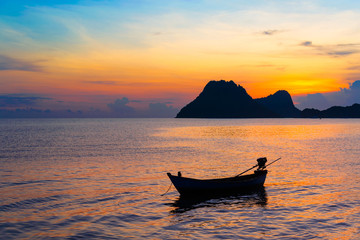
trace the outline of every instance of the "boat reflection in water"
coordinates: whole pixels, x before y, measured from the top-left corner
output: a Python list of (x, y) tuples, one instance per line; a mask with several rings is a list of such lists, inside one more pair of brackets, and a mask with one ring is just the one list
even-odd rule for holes
[(175, 207), (169, 213), (181, 213), (200, 208), (215, 207), (230, 205), (233, 207), (239, 208), (256, 206), (265, 207), (268, 201), (267, 194), (265, 189), (263, 186), (256, 189), (241, 192), (231, 193), (225, 193), (199, 196), (180, 195), (179, 198), (169, 205)]

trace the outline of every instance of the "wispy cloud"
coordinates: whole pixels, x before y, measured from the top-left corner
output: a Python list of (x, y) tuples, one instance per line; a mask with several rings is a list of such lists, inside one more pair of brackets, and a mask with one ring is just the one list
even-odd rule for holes
[(37, 72), (42, 71), (41, 68), (32, 62), (18, 59), (3, 55), (0, 54), (0, 71), (11, 70), (26, 71)]
[(37, 105), (40, 101), (45, 100), (50, 100), (51, 98), (42, 97), (36, 96), (29, 96), (18, 94), (9, 94), (7, 95), (0, 95), (0, 107), (27, 107)]
[(119, 84), (115, 81), (83, 81), (81, 82), (91, 84), (102, 85), (117, 85)]
[(349, 50), (351, 51), (331, 51), (327, 53), (328, 55), (335, 56), (345, 56), (357, 53), (360, 51), (356, 50), (351, 50), (353, 51)]
[(347, 70), (351, 70), (352, 72), (352, 70), (356, 71), (360, 71), (360, 65), (355, 65), (357, 66), (352, 66), (347, 68)]
[(318, 54), (332, 56), (337, 57), (346, 56), (358, 53), (360, 50), (360, 44), (356, 43), (341, 44), (329, 45), (317, 45), (312, 43), (314, 42), (310, 41), (304, 41), (299, 44), (301, 46), (312, 48)]
[(271, 30), (266, 30), (262, 32), (260, 32), (264, 35), (268, 35), (269, 36), (277, 34), (281, 32), (280, 30), (273, 29)]
[(312, 41), (303, 41), (305, 42), (302, 42), (301, 41), (300, 46), (304, 46), (309, 47), (307, 46), (312, 46)]

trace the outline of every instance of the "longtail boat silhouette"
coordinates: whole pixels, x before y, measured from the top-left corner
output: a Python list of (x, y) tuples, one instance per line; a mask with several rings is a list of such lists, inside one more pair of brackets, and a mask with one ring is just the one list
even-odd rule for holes
[[(263, 187), (268, 172), (266, 167), (281, 159), (280, 157), (267, 165), (266, 166), (267, 158), (265, 157), (257, 159), (258, 164), (243, 172), (233, 177), (224, 178), (208, 179), (199, 179), (183, 177), (180, 171), (177, 176), (170, 173), (166, 173), (170, 179), (172, 183), (180, 194), (181, 195), (199, 195), (204, 194), (208, 195), (210, 194), (227, 193), (249, 191), (253, 190), (257, 188)], [(255, 168), (258, 167), (253, 174), (243, 175), (245, 173)]]

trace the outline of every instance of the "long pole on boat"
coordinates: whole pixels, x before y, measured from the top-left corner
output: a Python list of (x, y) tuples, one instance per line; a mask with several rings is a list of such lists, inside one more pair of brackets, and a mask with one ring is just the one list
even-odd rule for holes
[(258, 164), (256, 164), (256, 165), (245, 171), (235, 176), (237, 177), (249, 171), (258, 166)]
[(265, 166), (266, 167), (276, 162), (281, 159), (281, 157), (277, 159), (270, 163)]

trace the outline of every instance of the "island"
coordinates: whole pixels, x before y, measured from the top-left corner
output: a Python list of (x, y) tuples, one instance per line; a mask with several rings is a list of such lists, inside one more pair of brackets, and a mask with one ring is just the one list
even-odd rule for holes
[(346, 107), (336, 106), (322, 111), (315, 109), (305, 109), (302, 111), (295, 107), (290, 94), (284, 90), (280, 90), (275, 93), (263, 98), (253, 99), (242, 86), (238, 85), (232, 81), (219, 80), (219, 81), (212, 80), (206, 84), (203, 90), (196, 99), (191, 102), (181, 109), (175, 118), (360, 118), (360, 104), (356, 104)]

